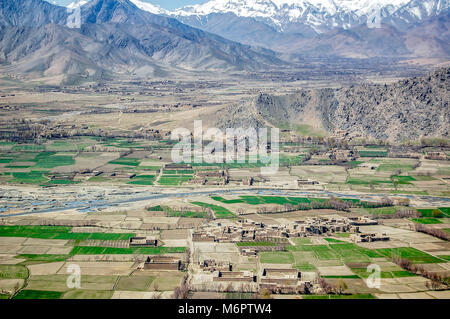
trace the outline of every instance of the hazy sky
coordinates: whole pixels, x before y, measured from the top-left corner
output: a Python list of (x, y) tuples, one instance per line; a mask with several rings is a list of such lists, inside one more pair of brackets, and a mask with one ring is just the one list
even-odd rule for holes
[[(140, 1), (150, 2), (150, 3), (158, 5), (163, 8), (169, 10), (171, 10), (182, 7), (186, 5), (201, 3), (207, 2), (207, 0), (142, 0)], [(65, 5), (69, 4), (75, 0), (47, 0), (48, 2), (53, 3), (60, 5)]]

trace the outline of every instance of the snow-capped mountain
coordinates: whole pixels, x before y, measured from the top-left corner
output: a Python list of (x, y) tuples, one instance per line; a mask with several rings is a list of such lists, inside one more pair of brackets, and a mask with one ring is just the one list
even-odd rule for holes
[(173, 17), (185, 24), (223, 37), (241, 43), (265, 48), (284, 53), (311, 56), (322, 56), (369, 57), (376, 56), (403, 57), (407, 56), (436, 57), (448, 56), (450, 52), (450, 8), (450, 0), (212, 0), (202, 4), (187, 6), (170, 12), (150, 3), (153, 0), (129, 0), (140, 9), (159, 15)]
[(75, 9), (80, 7), (84, 5), (89, 2), (86, 0), (79, 0), (71, 2), (68, 6), (67, 4), (67, 8), (71, 9)]
[[(140, 9), (154, 14), (163, 15), (168, 15), (171, 13), (170, 12), (158, 6), (146, 1), (136, 0), (129, 0)], [(75, 8), (80, 7), (89, 2), (91, 0), (76, 0), (67, 5), (67, 8)]]
[(169, 13), (170, 12), (156, 5), (152, 4), (149, 2), (142, 1), (138, 0), (129, 0), (133, 3), (140, 9), (154, 14), (163, 15), (168, 15)]
[[(212, 14), (232, 14), (238, 17), (251, 18), (267, 24), (280, 32), (296, 32), (311, 29), (313, 33), (320, 34), (336, 28), (348, 29), (360, 25), (366, 25), (370, 28), (378, 28), (383, 24), (389, 24), (401, 29), (406, 25), (418, 22), (449, 9), (450, 0), (212, 0), (202, 4), (186, 6), (171, 12), (151, 3), (151, 0), (130, 0), (139, 8), (150, 13), (175, 17), (184, 22), (188, 23), (195, 19), (199, 21)], [(85, 4), (88, 0), (77, 0), (70, 4), (69, 8)]]
[(398, 24), (413, 23), (424, 19), (434, 14), (438, 14), (449, 7), (449, 0), (213, 0), (203, 4), (188, 6), (176, 10), (172, 14), (180, 18), (194, 16), (198, 17), (221, 13), (231, 13), (239, 17), (254, 18), (269, 24), (279, 31), (289, 31), (292, 24), (301, 24), (311, 27), (316, 33), (322, 33), (337, 27), (347, 29), (357, 25), (366, 24), (370, 27), (378, 27), (383, 23)]

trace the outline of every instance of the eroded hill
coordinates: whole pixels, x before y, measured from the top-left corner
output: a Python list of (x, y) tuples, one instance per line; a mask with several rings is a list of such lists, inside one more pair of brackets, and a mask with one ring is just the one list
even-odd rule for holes
[(326, 89), (300, 90), (295, 94), (276, 96), (262, 93), (254, 98), (229, 107), (224, 111), (228, 116), (220, 117), (217, 123), (218, 127), (241, 127), (262, 126), (267, 124), (279, 127), (294, 127), (300, 125), (308, 125), (314, 130), (332, 131), (336, 129), (344, 130), (350, 133), (359, 133), (366, 137), (396, 141), (417, 139), (423, 136), (436, 137), (449, 137), (450, 110), (449, 106), (450, 96), (449, 89), (450, 68), (444, 68), (436, 71), (424, 77), (406, 79), (389, 85), (367, 84), (336, 89)]

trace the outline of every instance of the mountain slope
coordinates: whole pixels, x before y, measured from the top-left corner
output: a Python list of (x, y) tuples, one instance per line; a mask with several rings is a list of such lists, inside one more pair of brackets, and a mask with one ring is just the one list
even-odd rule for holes
[[(263, 47), (280, 52), (314, 56), (373, 57), (435, 57), (450, 56), (450, 51), (446, 50), (446, 43), (450, 42), (449, 33), (437, 31), (447, 27), (449, 14), (449, 0), (326, 0), (213, 0), (201, 5), (183, 7), (171, 14), (179, 20), (190, 25), (242, 43)], [(436, 27), (427, 27), (431, 23)], [(415, 37), (414, 33), (421, 34)], [(426, 51), (426, 47), (432, 48)]]
[(9, 70), (16, 68), (22, 72), (34, 72), (38, 75), (56, 74), (58, 70), (67, 74), (89, 75), (109, 72), (146, 74), (151, 75), (162, 70), (173, 71), (178, 68), (190, 70), (206, 70), (219, 69), (223, 71), (248, 69), (257, 70), (263, 67), (269, 68), (285, 64), (270, 51), (258, 52), (252, 50), (248, 47), (183, 24), (175, 19), (156, 15), (141, 10), (128, 0), (95, 0), (81, 6), (81, 28), (67, 28), (66, 23), (69, 14), (65, 8), (52, 5), (40, 0), (23, 0), (19, 6), (15, 0), (3, 0), (0, 18), (0, 57), (10, 63)]
[(335, 129), (344, 130), (352, 134), (361, 134), (366, 137), (384, 139), (398, 142), (407, 139), (417, 139), (422, 136), (435, 137), (449, 137), (450, 127), (450, 96), (448, 89), (450, 82), (450, 68), (434, 71), (428, 76), (403, 80), (389, 85), (365, 85), (334, 89), (301, 90), (295, 94), (279, 96), (275, 95), (261, 94), (250, 101), (243, 101), (238, 105), (231, 106), (223, 111), (223, 116), (219, 113), (218, 127), (247, 127), (264, 126), (264, 122), (276, 126), (290, 126), (294, 128), (299, 125), (306, 125), (316, 130), (326, 130), (331, 132)]

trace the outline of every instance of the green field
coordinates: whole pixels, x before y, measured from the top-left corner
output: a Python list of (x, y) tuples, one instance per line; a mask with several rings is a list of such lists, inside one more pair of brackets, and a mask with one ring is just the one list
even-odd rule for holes
[(168, 217), (175, 217), (194, 218), (208, 218), (208, 213), (206, 212), (187, 211), (184, 212), (176, 211), (169, 211), (168, 213)]
[(263, 263), (285, 264), (292, 264), (294, 263), (294, 259), (291, 253), (287, 252), (261, 252), (260, 255), (260, 262)]
[(213, 211), (216, 218), (224, 218), (233, 217), (235, 216), (232, 212), (225, 208), (221, 206), (210, 204), (202, 202), (191, 202), (191, 204), (196, 205), (202, 207), (209, 208)]
[(391, 248), (377, 249), (376, 251), (382, 255), (389, 257), (395, 257), (404, 258), (410, 260), (413, 264), (432, 263), (439, 263), (444, 262), (443, 260), (430, 255), (424, 252), (411, 247), (402, 247), (400, 248)]
[(228, 204), (242, 203), (246, 202), (242, 199), (235, 199), (227, 200), (222, 197), (218, 196), (211, 196), (212, 199), (220, 202)]
[(395, 163), (383, 163), (379, 165), (378, 170), (379, 171), (395, 171), (400, 170), (405, 171), (409, 171), (413, 170), (413, 165), (409, 164)]
[(354, 177), (349, 177), (351, 178), (348, 178), (346, 183), (352, 185), (378, 185), (383, 184), (381, 185), (386, 186), (393, 187), (392, 181), (389, 179), (381, 179), (378, 177), (373, 178), (373, 179), (365, 177), (358, 178)]
[(140, 159), (136, 158), (121, 158), (109, 162), (109, 164), (123, 165), (126, 166), (139, 166), (140, 162)]
[(450, 262), (450, 255), (441, 255), (439, 256), (438, 257), (448, 262)]
[(163, 176), (158, 180), (158, 184), (168, 186), (177, 186), (192, 179), (193, 177), (194, 176), (184, 175), (176, 175), (172, 176)]
[(417, 209), (417, 210), (421, 215), (423, 217), (432, 217), (432, 212), (433, 214), (434, 209)]
[(0, 265), (0, 279), (25, 279), (27, 278), (29, 274), (28, 270), (25, 266), (21, 265)]
[(316, 258), (320, 260), (342, 260), (345, 262), (366, 262), (370, 261), (370, 258), (382, 257), (380, 254), (373, 250), (363, 248), (351, 243), (346, 243), (342, 242), (328, 245), (309, 245), (287, 246), (286, 249), (293, 252), (313, 252)]
[(447, 217), (450, 217), (450, 207), (439, 207), (438, 209), (444, 213)]
[(33, 171), (29, 172), (14, 172), (12, 173), (13, 179), (9, 181), (11, 183), (22, 184), (39, 184), (44, 183), (49, 181), (49, 179), (43, 176), (43, 173), (38, 171)]
[(128, 240), (136, 235), (131, 233), (71, 233), (72, 227), (60, 226), (0, 226), (0, 237), (24, 237), (46, 239), (76, 240)]
[(149, 207), (148, 206), (147, 211), (164, 211), (164, 208), (162, 206), (158, 205), (156, 206)]
[[(401, 270), (397, 271), (381, 271), (380, 273), (380, 277), (383, 278), (396, 278), (411, 277), (416, 276), (416, 275), (404, 270)], [(362, 279), (366, 279), (372, 274), (374, 273), (370, 272), (367, 272), (367, 268), (352, 268), (351, 270)]]
[(33, 151), (44, 151), (46, 146), (34, 144), (20, 144), (15, 146), (11, 149), (14, 151), (28, 151), (26, 152)]
[(325, 238), (326, 241), (330, 243), (343, 243), (344, 241), (339, 240), (332, 238)]
[(49, 152), (45, 152), (41, 153), (38, 153), (40, 154), (35, 157), (36, 165), (32, 167), (35, 169), (48, 169), (57, 167), (61, 166), (65, 166), (74, 165), (75, 161), (72, 156), (55, 155), (53, 155), (57, 153)]
[(155, 175), (137, 175), (132, 181), (127, 183), (127, 184), (136, 185), (153, 185), (153, 183), (156, 177)]
[(442, 224), (442, 220), (441, 222), (439, 219), (431, 217), (425, 217), (421, 218), (415, 218), (411, 219), (413, 222), (421, 224)]
[(184, 247), (141, 247), (119, 248), (106, 247), (90, 246), (75, 246), (71, 251), (70, 255), (102, 255), (111, 254), (146, 254), (153, 255), (171, 253), (184, 253), (187, 249)]
[(192, 175), (194, 174), (194, 170), (164, 170), (163, 173), (163, 175)]
[(47, 254), (46, 254), (20, 254), (15, 257), (21, 259), (25, 259), (25, 261), (21, 262), (21, 264), (26, 265), (34, 264), (49, 263), (55, 262), (64, 261), (70, 257), (70, 255)]
[(416, 179), (410, 176), (403, 176), (393, 175), (395, 176), (391, 176), (392, 180), (398, 184), (412, 184), (409, 182), (416, 181)]
[(52, 291), (31, 290), (22, 290), (13, 298), (16, 299), (60, 299), (62, 295), (62, 292)]
[(362, 151), (358, 151), (359, 156), (362, 157), (387, 157), (387, 151), (383, 150), (360, 150)]

